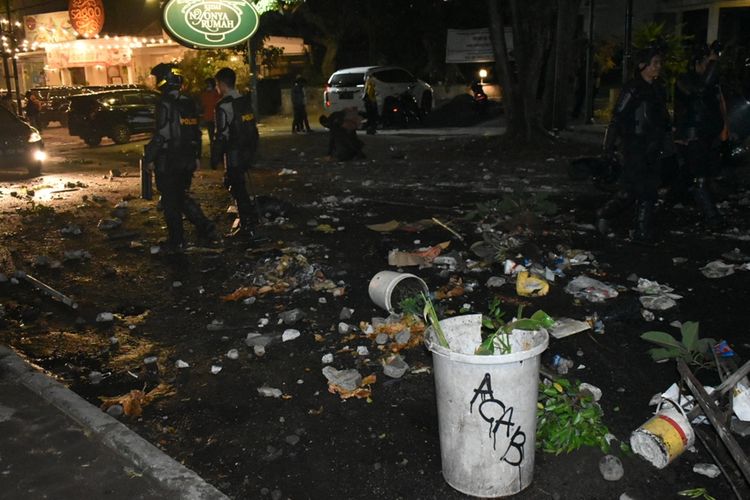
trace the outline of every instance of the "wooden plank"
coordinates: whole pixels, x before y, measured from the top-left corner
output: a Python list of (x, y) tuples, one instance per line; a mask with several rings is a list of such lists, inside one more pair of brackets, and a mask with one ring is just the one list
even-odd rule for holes
[(741, 473), (735, 464), (731, 456), (727, 453), (726, 448), (723, 443), (719, 440), (717, 434), (707, 429), (698, 428), (694, 428), (695, 433), (723, 474), (725, 478), (734, 492), (738, 500), (745, 500), (750, 498), (750, 486), (743, 479)]
[(750, 483), (750, 462), (747, 457), (730, 432), (722, 422), (717, 414), (718, 407), (716, 402), (708, 395), (703, 387), (690, 370), (683, 360), (678, 360), (677, 364), (679, 373), (686, 384), (701, 407), (729, 452), (748, 483)]

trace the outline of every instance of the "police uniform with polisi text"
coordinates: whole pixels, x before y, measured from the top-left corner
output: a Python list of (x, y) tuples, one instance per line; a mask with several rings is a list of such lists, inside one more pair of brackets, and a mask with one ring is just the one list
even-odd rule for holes
[(237, 206), (240, 222), (240, 231), (250, 235), (254, 229), (256, 221), (252, 204), (247, 190), (245, 174), (252, 165), (258, 145), (259, 136), (250, 97), (239, 93), (236, 89), (231, 89), (217, 104), (215, 113), (216, 127), (216, 134), (212, 145), (211, 158), (212, 166), (220, 165), (223, 159), (225, 167), (225, 184), (235, 201)]
[(156, 107), (156, 129), (151, 140), (144, 148), (144, 163), (154, 165), (157, 188), (161, 194), (163, 210), (168, 232), (167, 245), (174, 250), (181, 250), (185, 244), (182, 220), (183, 215), (196, 226), (200, 237), (213, 239), (214, 225), (205, 215), (196, 201), (186, 193), (191, 184), (193, 175), (201, 154), (201, 136), (198, 111), (195, 102), (186, 96), (180, 94), (182, 78), (176, 65), (162, 63), (153, 68), (151, 74), (157, 78), (157, 88), (163, 93)]

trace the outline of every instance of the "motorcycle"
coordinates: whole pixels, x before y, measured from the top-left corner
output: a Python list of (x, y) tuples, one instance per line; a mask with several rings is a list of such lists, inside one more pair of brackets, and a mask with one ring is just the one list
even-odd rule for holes
[(420, 123), (422, 119), (422, 114), (419, 108), (417, 101), (411, 92), (411, 87), (397, 96), (389, 96), (385, 98), (381, 118), (384, 126), (400, 126), (407, 127), (414, 124)]

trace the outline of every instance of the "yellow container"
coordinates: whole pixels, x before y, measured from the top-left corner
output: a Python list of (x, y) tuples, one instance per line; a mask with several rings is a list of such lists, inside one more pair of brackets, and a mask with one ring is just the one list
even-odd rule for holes
[(658, 409), (656, 414), (631, 434), (630, 445), (633, 451), (660, 469), (664, 468), (687, 449), (693, 445), (695, 437), (693, 430), (683, 411), (670, 403)]

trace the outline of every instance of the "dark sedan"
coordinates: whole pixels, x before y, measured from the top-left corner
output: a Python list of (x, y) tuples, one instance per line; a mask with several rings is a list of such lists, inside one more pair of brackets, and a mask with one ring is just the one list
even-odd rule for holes
[(38, 131), (22, 120), (4, 107), (0, 107), (0, 170), (5, 171), (20, 168), (26, 168), (30, 175), (35, 176), (41, 174), (43, 162), (47, 159), (42, 138)]

